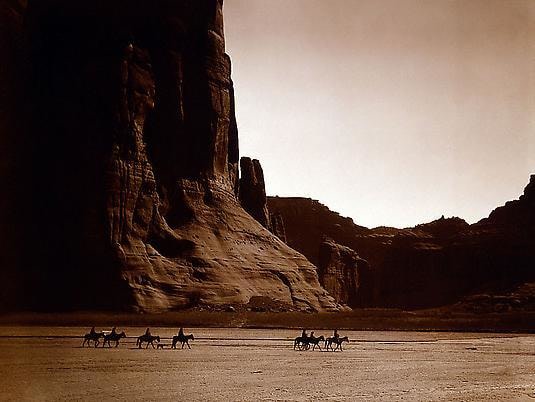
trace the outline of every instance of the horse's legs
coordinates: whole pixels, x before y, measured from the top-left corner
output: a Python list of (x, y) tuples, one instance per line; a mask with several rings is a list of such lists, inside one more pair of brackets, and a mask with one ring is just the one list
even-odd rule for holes
[(192, 349), (191, 348), (188, 341), (186, 341), (186, 343), (188, 347), (188, 349)]

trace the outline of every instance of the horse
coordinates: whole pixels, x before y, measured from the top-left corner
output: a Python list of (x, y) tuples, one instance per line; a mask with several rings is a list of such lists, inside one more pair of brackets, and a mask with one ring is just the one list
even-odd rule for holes
[[(347, 336), (343, 336), (345, 337), (328, 337), (325, 341), (325, 347), (328, 351), (330, 347), (332, 351), (336, 351), (339, 347), (341, 351), (343, 351), (342, 344), (344, 342), (348, 342), (349, 344), (349, 340)], [(332, 345), (334, 343), (336, 344), (336, 348), (332, 349)]]
[(154, 336), (149, 334), (145, 334), (143, 335), (142, 335), (137, 338), (136, 345), (140, 348), (142, 347), (142, 343), (145, 342), (147, 343), (146, 347), (147, 349), (150, 344), (154, 349), (155, 347), (153, 342), (155, 341), (160, 342), (160, 337), (158, 336)]
[(115, 347), (118, 347), (120, 338), (126, 338), (126, 335), (124, 331), (120, 333), (119, 334), (114, 332), (108, 334), (104, 334), (103, 338), (104, 338), (103, 344), (102, 348), (103, 347), (108, 343), (108, 347), (111, 347), (110, 341), (114, 341), (116, 342)]
[(295, 351), (296, 347), (300, 350), (304, 350), (303, 349), (307, 350), (309, 346), (309, 337), (307, 336), (299, 336), (295, 338), (294, 343), (294, 349)]
[(94, 347), (98, 346), (100, 342), (99, 339), (104, 336), (104, 332), (89, 332), (84, 335), (84, 340), (82, 346), (83, 348), (85, 345), (87, 341), (88, 346), (90, 346), (90, 342), (93, 341), (94, 343)]
[(321, 351), (321, 345), (320, 347), (319, 342), (326, 340), (325, 339), (323, 335), (322, 335), (318, 337), (314, 337), (312, 334), (309, 338), (308, 336), (307, 350), (309, 349), (311, 344), (313, 345), (312, 350), (315, 350), (316, 345)]
[(193, 334), (188, 334), (190, 335), (179, 335), (173, 336), (172, 341), (172, 348), (175, 349), (178, 342), (182, 343), (182, 350), (184, 347), (184, 345), (187, 345), (190, 350), (191, 348), (188, 341), (190, 340), (194, 340), (194, 338)]

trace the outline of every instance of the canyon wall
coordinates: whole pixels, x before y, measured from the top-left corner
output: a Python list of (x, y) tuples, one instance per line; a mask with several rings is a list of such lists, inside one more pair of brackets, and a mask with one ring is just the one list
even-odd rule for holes
[(343, 246), (326, 237), (320, 245), (319, 252), (318, 273), (320, 282), (325, 289), (333, 296), (338, 303), (352, 307), (363, 307), (372, 304), (374, 287), (374, 276), (367, 261), (359, 257), (356, 252), (348, 247)]
[[(2, 269), (16, 273), (25, 295), (20, 305), (31, 309), (102, 308), (160, 311), (208, 306), (247, 305), (253, 297), (266, 297), (287, 309), (310, 310), (337, 309), (337, 304), (319, 284), (315, 267), (256, 221), (239, 205), (239, 151), (230, 60), (224, 49), (222, 0), (92, 1), (31, 1), (27, 4), (10, 0), (2, 15), (11, 25), (2, 28), (12, 36), (0, 49), (11, 62), (2, 70), (1, 85), (8, 89), (5, 104), (20, 97), (25, 100), (6, 112), (8, 133), (2, 133), (2, 143), (9, 143), (9, 155), (16, 155), (20, 170), (2, 166), (2, 181), (18, 183), (4, 212), (12, 209), (23, 232), (14, 242), (21, 249)], [(10, 222), (1, 226), (2, 238), (10, 237)]]
[[(331, 211), (314, 200), (294, 198), (268, 197), (269, 210), (283, 215), (289, 245), (300, 251), (311, 261), (318, 263), (324, 235), (353, 250), (369, 264), (373, 277), (373, 290), (369, 292), (366, 303), (381, 307), (420, 308), (439, 306), (456, 302), (471, 294), (504, 292), (535, 280), (535, 176), (531, 176), (530, 181), (520, 198), (494, 210), (488, 217), (470, 226), (460, 218), (444, 218), (412, 228), (400, 229), (384, 227), (369, 229), (361, 227)], [(350, 290), (355, 286), (349, 284)]]

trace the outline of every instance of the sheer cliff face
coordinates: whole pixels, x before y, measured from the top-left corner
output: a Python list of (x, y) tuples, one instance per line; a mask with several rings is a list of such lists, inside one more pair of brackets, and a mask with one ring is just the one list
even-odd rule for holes
[(131, 307), (143, 310), (165, 310), (199, 305), (246, 304), (252, 296), (269, 296), (289, 308), (306, 309), (335, 308), (335, 303), (320, 286), (314, 267), (306, 259), (273, 236), (241, 208), (238, 199), (238, 141), (229, 58), (224, 51), (222, 0), (167, 0), (130, 2), (125, 0), (85, 2), (54, 0), (29, 2), (27, 9), (21, 8), (24, 62), (28, 113), (20, 108), (12, 114), (30, 121), (23, 131), (26, 140), (22, 150), (25, 171), (19, 174), (27, 184), (22, 193), (25, 227), (24, 242), (32, 248), (20, 265), (31, 296), (28, 305), (58, 308), (73, 307)]
[[(530, 181), (520, 198), (494, 210), (488, 217), (471, 226), (459, 218), (439, 219), (433, 222), (406, 229), (382, 228), (366, 229), (344, 220), (315, 201), (304, 199), (280, 198), (268, 198), (269, 210), (283, 214), (289, 244), (332, 273), (329, 277), (330, 285), (323, 281), (324, 285), (338, 300), (345, 300), (345, 293), (365, 288), (361, 285), (356, 288), (351, 280), (346, 280), (348, 265), (341, 263), (339, 248), (321, 243), (323, 234), (333, 238), (336, 242), (353, 250), (368, 262), (373, 279), (368, 286), (374, 287), (367, 294), (365, 303), (386, 307), (415, 308), (437, 306), (456, 302), (466, 295), (481, 292), (500, 292), (535, 280), (535, 176), (531, 176)], [(324, 274), (320, 271), (320, 279), (324, 281)]]
[(337, 302), (352, 307), (361, 307), (372, 304), (374, 287), (373, 280), (373, 275), (366, 260), (361, 259), (354, 250), (336, 243), (331, 239), (326, 238), (320, 245), (319, 254), (318, 274), (320, 282), (325, 289), (334, 297)]

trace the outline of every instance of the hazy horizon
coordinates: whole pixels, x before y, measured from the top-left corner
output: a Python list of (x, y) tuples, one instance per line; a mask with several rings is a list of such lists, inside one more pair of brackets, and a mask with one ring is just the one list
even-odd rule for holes
[(373, 1), (339, 0), (225, 0), (224, 7), (227, 50), (232, 59), (241, 155), (257, 158), (262, 162), (268, 195), (311, 197), (362, 225), (408, 227), (444, 216), (458, 216), (470, 222), (477, 221), (508, 200), (519, 198), (535, 167), (535, 1), (460, 1), (389, 0)]

